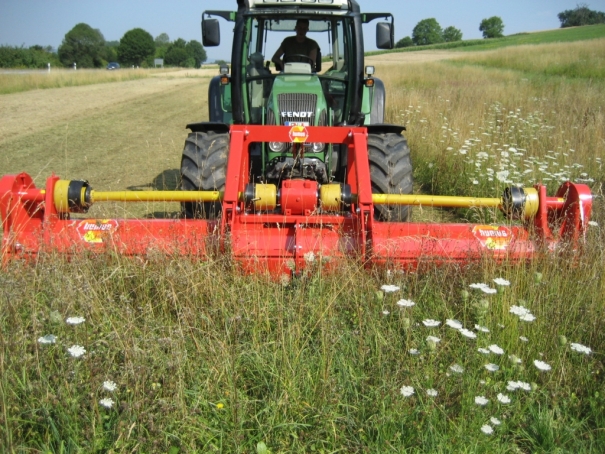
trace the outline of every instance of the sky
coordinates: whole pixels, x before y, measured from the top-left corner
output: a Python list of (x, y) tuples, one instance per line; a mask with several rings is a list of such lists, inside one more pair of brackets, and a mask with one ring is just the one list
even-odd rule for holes
[[(237, 0), (20, 0), (0, 0), (0, 45), (21, 46), (29, 47), (36, 44), (58, 48), (67, 32), (77, 24), (83, 22), (101, 31), (107, 41), (119, 40), (129, 29), (142, 28), (155, 37), (162, 33), (167, 33), (172, 41), (178, 38), (201, 41), (201, 15), (204, 10), (237, 10)], [(362, 12), (391, 12), (395, 18), (395, 40), (412, 35), (412, 30), (419, 21), (428, 18), (435, 18), (443, 28), (454, 26), (462, 31), (464, 39), (483, 38), (478, 26), (482, 19), (498, 15), (505, 24), (504, 35), (559, 28), (561, 24), (556, 15), (562, 11), (575, 8), (578, 3), (586, 3), (591, 10), (605, 11), (605, 0), (358, 0)], [(209, 62), (219, 59), (230, 60), (232, 24), (220, 19), (222, 44), (218, 47), (206, 49)], [(364, 31), (366, 51), (374, 49), (374, 24)]]

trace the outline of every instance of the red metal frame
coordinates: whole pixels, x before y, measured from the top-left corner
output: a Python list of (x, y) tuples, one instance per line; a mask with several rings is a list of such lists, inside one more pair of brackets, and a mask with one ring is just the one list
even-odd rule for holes
[[(274, 141), (291, 142), (289, 126), (233, 125), (230, 132), (230, 147), (221, 221), (160, 219), (76, 219), (57, 211), (54, 205), (54, 185), (60, 179), (54, 175), (47, 179), (46, 189), (37, 189), (28, 174), (10, 175), (0, 178), (0, 212), (3, 227), (2, 250), (3, 261), (18, 255), (30, 255), (47, 250), (76, 254), (79, 249), (141, 255), (157, 252), (172, 254), (189, 254), (204, 257), (210, 253), (210, 244), (218, 243), (223, 252), (229, 252), (244, 269), (257, 273), (261, 267), (273, 273), (286, 273), (304, 268), (316, 259), (335, 267), (343, 257), (357, 257), (367, 263), (412, 267), (424, 262), (465, 262), (490, 256), (498, 260), (527, 260), (540, 251), (553, 250), (563, 241), (577, 244), (586, 231), (592, 207), (592, 197), (588, 186), (565, 182), (554, 197), (547, 197), (545, 186), (537, 185), (539, 209), (532, 222), (502, 226), (467, 224), (389, 223), (374, 221), (366, 129), (359, 127), (306, 127), (307, 142), (341, 143), (347, 146), (348, 160), (347, 181), (357, 198), (348, 211), (338, 214), (327, 214), (310, 209), (317, 185), (293, 180), (290, 188), (283, 189), (289, 197), (282, 198), (282, 214), (248, 212), (240, 197), (249, 181), (249, 147), (252, 143)], [(285, 200), (296, 200), (294, 204), (283, 206)]]

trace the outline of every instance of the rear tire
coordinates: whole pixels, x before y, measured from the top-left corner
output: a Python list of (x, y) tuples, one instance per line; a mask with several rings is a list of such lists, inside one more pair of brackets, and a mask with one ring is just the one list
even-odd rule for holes
[[(413, 170), (407, 141), (402, 135), (393, 133), (368, 134), (368, 147), (372, 192), (380, 194), (412, 194), (413, 178), (412, 172)], [(374, 205), (375, 220), (391, 222), (404, 222), (409, 220), (411, 212), (411, 206), (403, 205)]]
[[(210, 131), (208, 132), (196, 132), (190, 133), (185, 142), (181, 164), (181, 189), (189, 191), (223, 191), (225, 187), (229, 141), (228, 134)], [(181, 207), (184, 218), (193, 218), (214, 219), (220, 216), (222, 209), (222, 202), (182, 202)]]

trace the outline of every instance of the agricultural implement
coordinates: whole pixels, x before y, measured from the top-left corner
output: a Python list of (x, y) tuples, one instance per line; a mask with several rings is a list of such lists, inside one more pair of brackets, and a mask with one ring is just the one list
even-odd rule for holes
[[(316, 263), (333, 268), (350, 256), (365, 264), (412, 268), (424, 263), (463, 263), (490, 257), (504, 261), (527, 260), (540, 253), (560, 249), (564, 244), (576, 248), (585, 233), (591, 213), (592, 197), (588, 186), (566, 182), (550, 198), (542, 184), (529, 188), (508, 187), (500, 198), (479, 198), (412, 194), (412, 165), (403, 126), (384, 124), (386, 90), (371, 66), (364, 67), (362, 24), (383, 18), (376, 26), (376, 47), (386, 49), (394, 47), (393, 16), (389, 13), (361, 13), (355, 0), (238, 0), (238, 11), (205, 11), (201, 18), (204, 47), (220, 45), (220, 25), (215, 16), (235, 23), (231, 71), (225, 65), (209, 85), (209, 122), (191, 123), (181, 160), (181, 191), (95, 191), (86, 181), (49, 177), (44, 188), (36, 188), (29, 174), (10, 175), (0, 178), (0, 212), (3, 230), (2, 261), (15, 257), (29, 257), (45, 250), (76, 254), (81, 250), (110, 251), (128, 255), (185, 254), (202, 258), (218, 253), (229, 254), (245, 270), (256, 272), (263, 269), (275, 275), (297, 273)], [(271, 70), (263, 61), (271, 35), (293, 31), (298, 18), (308, 20), (310, 32), (325, 38), (320, 45), (328, 50), (325, 60), (318, 47), (315, 60), (305, 55), (285, 56), (282, 71)], [(180, 201), (183, 215), (178, 219), (93, 219), (85, 216), (92, 204), (105, 201), (131, 202)], [(410, 223), (410, 206), (441, 207), (498, 207), (508, 220), (505, 225), (454, 223)]]

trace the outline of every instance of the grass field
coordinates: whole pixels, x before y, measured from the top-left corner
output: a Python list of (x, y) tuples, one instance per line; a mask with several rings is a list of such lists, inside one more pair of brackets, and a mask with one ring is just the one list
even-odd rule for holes
[[(584, 453), (605, 452), (604, 356), (605, 288), (605, 214), (602, 191), (605, 144), (605, 79), (602, 72), (603, 40), (522, 47), (464, 55), (462, 59), (425, 63), (390, 62), (376, 67), (388, 90), (387, 121), (405, 125), (415, 168), (415, 185), (418, 192), (496, 197), (511, 183), (530, 185), (542, 180), (553, 190), (566, 178), (590, 184), (595, 194), (593, 218), (582, 255), (555, 255), (520, 265), (484, 263), (424, 269), (422, 273), (365, 269), (355, 261), (345, 262), (336, 273), (326, 274), (319, 269), (287, 285), (257, 276), (239, 276), (223, 256), (201, 263), (182, 256), (129, 259), (117, 256), (65, 258), (43, 255), (35, 264), (9, 263), (0, 273), (0, 444), (5, 452), (276, 452)], [(90, 85), (1, 95), (0, 109), (24, 113), (20, 121), (0, 129), (0, 175), (27, 170), (41, 185), (52, 170), (65, 178), (87, 178), (96, 189), (176, 188), (185, 124), (206, 119), (207, 76), (174, 75), (103, 84), (102, 94)], [(175, 215), (179, 206), (115, 204), (91, 213), (149, 216), (162, 212)], [(443, 217), (473, 220), (497, 215), (478, 212), (429, 212), (416, 209), (414, 216), (429, 220)], [(37, 117), (25, 104), (49, 106)], [(478, 282), (498, 291), (485, 294)], [(72, 97), (80, 101), (61, 109)], [(109, 105), (103, 100), (118, 92)]]

